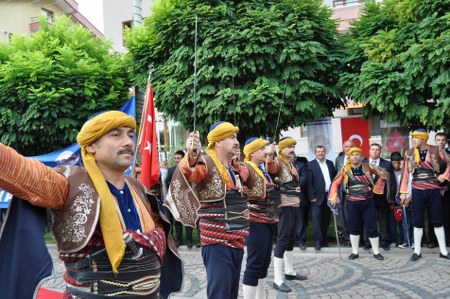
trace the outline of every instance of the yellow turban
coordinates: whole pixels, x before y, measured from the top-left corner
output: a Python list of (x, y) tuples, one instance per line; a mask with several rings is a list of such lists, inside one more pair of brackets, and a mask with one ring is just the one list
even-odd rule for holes
[[(427, 141), (429, 139), (429, 135), (427, 131), (424, 129), (418, 129), (411, 133), (411, 136)], [(420, 161), (421, 162), (419, 150), (417, 147), (414, 147), (414, 159), (416, 164), (419, 165)]]
[(208, 145), (207, 149), (212, 149), (214, 144), (214, 142), (220, 141), (234, 134), (239, 132), (239, 128), (228, 122), (222, 122), (214, 126), (213, 124), (214, 128), (208, 133), (207, 137)]
[(249, 139), (244, 147), (243, 152), (245, 156), (245, 161), (250, 161), (250, 154), (251, 154), (264, 147), (267, 145), (267, 141), (261, 138), (251, 138), (253, 139)]
[(357, 147), (353, 147), (347, 152), (347, 156), (350, 157), (351, 154), (356, 152), (360, 154), (362, 154), (362, 149)]
[(81, 129), (77, 137), (77, 141), (81, 148), (82, 157), (85, 168), (88, 173), (101, 200), (100, 209), (100, 225), (108, 257), (114, 272), (116, 272), (124, 256), (126, 246), (123, 240), (121, 223), (115, 205), (114, 200), (104, 177), (97, 165), (94, 155), (87, 151), (86, 147), (91, 144), (110, 131), (116, 128), (123, 127), (129, 127), (135, 129), (136, 125), (134, 118), (122, 112), (116, 111), (109, 111), (98, 115), (86, 122)]
[(265, 180), (264, 174), (263, 173), (259, 167), (251, 161), (251, 159), (250, 154), (251, 154), (264, 147), (267, 145), (267, 141), (261, 138), (258, 138), (255, 137), (248, 139), (245, 146), (243, 150), (245, 157), (244, 161), (255, 170), (256, 173), (264, 180)]
[(234, 134), (239, 132), (239, 128), (228, 122), (218, 122), (211, 126), (210, 132), (207, 136), (208, 144), (206, 152), (211, 158), (218, 169), (224, 182), (227, 186), (232, 187), (233, 185), (230, 179), (228, 170), (222, 163), (213, 148), (215, 143), (233, 135)]
[(412, 132), (411, 136), (427, 141), (429, 138), (429, 133), (422, 129), (419, 129)]
[(280, 152), (284, 149), (288, 147), (290, 147), (297, 144), (296, 140), (290, 137), (287, 137), (279, 142), (278, 145), (278, 155), (286, 164), (290, 164), (289, 163), (286, 157)]

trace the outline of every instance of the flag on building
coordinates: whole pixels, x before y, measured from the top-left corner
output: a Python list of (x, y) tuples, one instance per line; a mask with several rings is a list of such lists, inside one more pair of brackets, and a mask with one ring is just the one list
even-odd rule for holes
[(152, 186), (156, 185), (159, 181), (160, 172), (157, 145), (156, 122), (154, 103), (154, 98), (151, 83), (149, 82), (147, 86), (143, 116), (141, 120), (141, 128), (140, 142), (137, 142), (140, 146), (142, 158), (140, 180), (147, 189), (151, 189)]
[(368, 120), (363, 120), (361, 116), (356, 117), (351, 117), (341, 118), (341, 124), (342, 142), (348, 140), (352, 140), (355, 144), (355, 146), (361, 148), (363, 151), (363, 155), (367, 156), (369, 155), (370, 145), (369, 124)]

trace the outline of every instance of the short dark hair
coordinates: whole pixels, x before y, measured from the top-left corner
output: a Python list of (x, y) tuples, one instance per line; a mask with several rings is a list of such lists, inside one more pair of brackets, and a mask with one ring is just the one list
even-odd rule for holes
[(381, 151), (382, 147), (379, 143), (372, 143), (371, 142), (370, 147), (375, 146), (379, 147)]
[(400, 152), (393, 152), (392, 154), (391, 152), (390, 158), (391, 162), (394, 161), (398, 161), (402, 160), (402, 157)]
[(318, 149), (322, 149), (322, 147), (325, 151), (326, 152), (325, 146), (321, 145), (317, 145), (315, 148), (315, 153), (317, 150)]
[(177, 155), (180, 155), (183, 159), (185, 155), (184, 151), (180, 150), (176, 151), (174, 154), (174, 156)]
[(445, 137), (447, 140), (447, 135), (443, 132), (439, 132), (435, 134), (435, 138), (439, 136)]

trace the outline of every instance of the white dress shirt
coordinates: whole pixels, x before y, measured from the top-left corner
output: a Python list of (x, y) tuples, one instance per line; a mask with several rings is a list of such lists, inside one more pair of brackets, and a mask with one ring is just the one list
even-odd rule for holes
[(329, 192), (329, 190), (331, 183), (330, 175), (328, 167), (326, 161), (326, 159), (322, 162), (317, 159), (316, 159), (319, 165), (324, 178), (325, 184), (325, 192)]

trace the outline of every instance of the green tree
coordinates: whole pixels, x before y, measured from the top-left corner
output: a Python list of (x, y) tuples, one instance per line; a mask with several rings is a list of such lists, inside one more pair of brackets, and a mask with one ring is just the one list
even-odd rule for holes
[(364, 111), (365, 116), (382, 115), (389, 122), (398, 122), (411, 128), (421, 126), (431, 129), (449, 128), (450, 122), (450, 69), (450, 0), (387, 0), (382, 3), (376, 3), (372, 0), (367, 2), (360, 19), (354, 23), (350, 33), (346, 38), (345, 48), (346, 56), (346, 69), (339, 82), (344, 94), (359, 102), (366, 104)]
[(41, 29), (31, 36), (14, 36), (10, 44), (0, 44), (0, 141), (16, 149), (24, 155), (32, 155), (41, 154), (55, 150), (73, 143), (80, 127), (95, 112), (110, 109), (117, 109), (127, 98), (129, 83), (124, 62), (119, 54), (113, 53), (111, 43), (97, 38), (88, 30), (80, 25), (76, 25), (67, 17), (56, 18), (54, 25), (49, 25), (41, 18)]
[(342, 104), (335, 87), (338, 77), (340, 58), (338, 34), (335, 21), (331, 19), (332, 11), (323, 5), (321, 0), (241, 1), (159, 0), (152, 7), (153, 15), (146, 19), (144, 26), (135, 27), (126, 38), (132, 74), (137, 85), (144, 88), (147, 77), (147, 71), (152, 64), (155, 68), (152, 79), (156, 97), (156, 107), (186, 127), (192, 129), (194, 120), (194, 65), (195, 16), (198, 16), (197, 91), (197, 128), (203, 133), (208, 131), (210, 125), (219, 120), (231, 121), (239, 126), (241, 138), (260, 135), (272, 137), (275, 132), (278, 114), (281, 107), (278, 131), (303, 124), (312, 119), (330, 116), (335, 108)]

